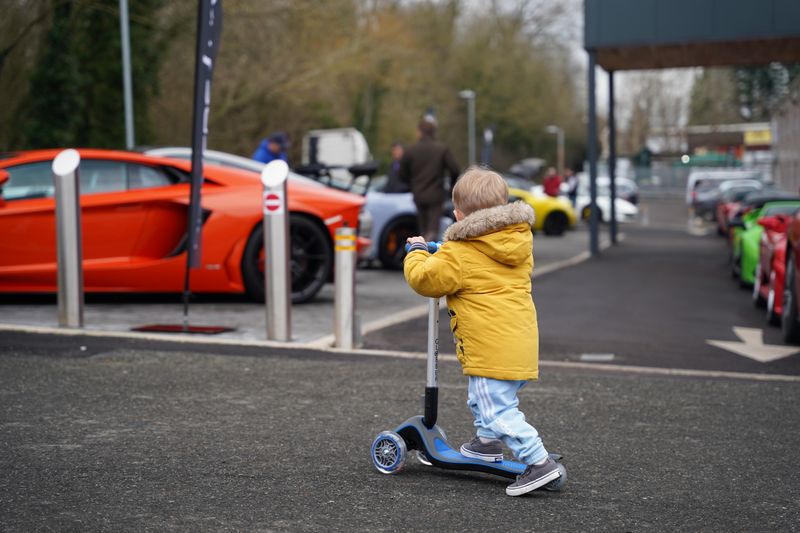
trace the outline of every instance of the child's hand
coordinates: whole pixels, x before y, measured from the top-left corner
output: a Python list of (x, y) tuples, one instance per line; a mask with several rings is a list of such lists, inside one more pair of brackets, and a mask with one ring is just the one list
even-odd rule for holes
[(419, 243), (427, 246), (427, 244), (425, 238), (421, 236), (414, 236), (416, 237), (411, 237), (407, 238), (407, 245), (411, 245), (415, 243)]

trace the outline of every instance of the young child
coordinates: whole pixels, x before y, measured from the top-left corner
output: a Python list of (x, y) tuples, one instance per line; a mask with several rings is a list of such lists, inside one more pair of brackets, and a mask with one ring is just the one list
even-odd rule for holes
[(456, 221), (446, 232), (443, 244), (437, 253), (429, 254), (423, 237), (408, 238), (410, 249), (404, 264), (404, 274), (409, 285), (419, 294), (429, 297), (446, 296), (457, 355), (468, 381), (468, 405), (474, 417), (476, 437), (461, 446), (461, 454), (488, 462), (503, 461), (502, 442), (510, 448), (518, 460), (529, 465), (505, 491), (509, 496), (520, 496), (559, 478), (557, 464), (549, 456), (536, 429), (527, 423), (524, 415), (518, 408), (518, 391), (530, 380), (538, 379), (538, 334), (537, 317), (531, 294), (532, 252), (532, 232), (535, 216), (531, 207), (523, 202), (508, 203), (508, 187), (500, 174), (472, 166), (457, 180), (453, 193)]

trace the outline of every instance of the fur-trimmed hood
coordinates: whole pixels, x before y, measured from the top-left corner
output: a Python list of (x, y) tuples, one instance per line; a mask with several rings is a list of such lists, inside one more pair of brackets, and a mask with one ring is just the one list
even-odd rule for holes
[(524, 202), (518, 201), (509, 204), (476, 211), (448, 228), (444, 236), (444, 241), (469, 241), (474, 244), (479, 251), (504, 264), (517, 265), (526, 259), (532, 252), (532, 230), (535, 220), (535, 214), (531, 206)]

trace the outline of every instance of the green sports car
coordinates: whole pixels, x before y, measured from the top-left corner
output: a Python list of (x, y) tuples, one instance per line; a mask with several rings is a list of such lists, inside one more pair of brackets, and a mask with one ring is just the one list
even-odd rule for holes
[(780, 214), (791, 215), (800, 209), (800, 199), (791, 201), (775, 201), (765, 203), (762, 207), (754, 209), (742, 215), (741, 220), (732, 223), (731, 240), (732, 273), (734, 277), (739, 279), (741, 285), (745, 286), (752, 285), (755, 280), (756, 268), (759, 262), (760, 241), (764, 228), (756, 222), (761, 218)]

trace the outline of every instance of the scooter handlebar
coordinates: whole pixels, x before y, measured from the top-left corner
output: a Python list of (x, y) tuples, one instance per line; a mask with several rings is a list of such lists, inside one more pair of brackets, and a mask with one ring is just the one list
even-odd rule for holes
[[(442, 241), (427, 241), (427, 251), (432, 254), (437, 252), (442, 245)], [(410, 249), (410, 244), (406, 243), (405, 248), (406, 253), (408, 253)]]

